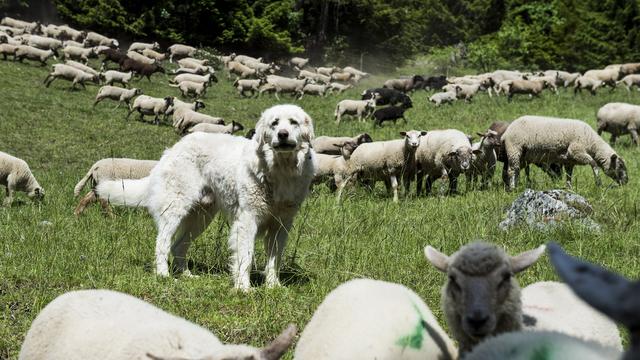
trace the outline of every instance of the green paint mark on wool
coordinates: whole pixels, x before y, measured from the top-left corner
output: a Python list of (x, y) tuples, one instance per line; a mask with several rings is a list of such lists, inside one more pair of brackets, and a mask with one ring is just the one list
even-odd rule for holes
[(424, 328), (422, 324), (424, 320), (422, 315), (420, 311), (416, 305), (412, 304), (418, 315), (418, 321), (416, 325), (411, 333), (398, 339), (395, 344), (405, 348), (409, 347), (417, 350), (421, 349), (424, 338), (423, 332)]
[(534, 350), (534, 351), (531, 357), (531, 360), (550, 360), (552, 359), (551, 354), (551, 350), (547, 345), (543, 345), (539, 348)]

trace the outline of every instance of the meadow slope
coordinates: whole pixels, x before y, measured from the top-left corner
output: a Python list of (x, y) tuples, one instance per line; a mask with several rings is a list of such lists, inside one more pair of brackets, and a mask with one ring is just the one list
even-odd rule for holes
[[(637, 279), (640, 275), (638, 206), (640, 177), (639, 151), (631, 146), (629, 137), (620, 139), (615, 149), (626, 159), (630, 181), (625, 187), (611, 186), (612, 180), (603, 176), (604, 187), (596, 188), (590, 168), (577, 168), (574, 174), (574, 190), (588, 199), (595, 208), (594, 219), (604, 227), (602, 233), (591, 233), (577, 226), (568, 225), (544, 234), (524, 228), (502, 233), (497, 227), (511, 201), (525, 188), (523, 183), (515, 193), (504, 193), (495, 176), (492, 190), (465, 192), (464, 180), (460, 183), (461, 195), (401, 198), (400, 204), (393, 204), (381, 185), (372, 194), (361, 189), (351, 192), (340, 206), (325, 186), (316, 187), (297, 217), (284, 257), (285, 288), (270, 290), (260, 287), (248, 294), (234, 292), (227, 269), (226, 222), (218, 217), (192, 245), (188, 257), (198, 279), (158, 279), (152, 271), (155, 228), (145, 210), (115, 209), (115, 218), (105, 218), (97, 207), (90, 208), (83, 217), (74, 218), (73, 187), (95, 161), (106, 157), (159, 158), (163, 150), (180, 140), (171, 127), (140, 123), (135, 115), (125, 121), (126, 110), (106, 100), (93, 109), (91, 105), (98, 87), (89, 85), (87, 91), (69, 91), (69, 82), (57, 81), (47, 90), (42, 82), (50, 68), (0, 60), (0, 149), (26, 160), (46, 192), (46, 201), (34, 205), (22, 193), (12, 208), (0, 208), (0, 358), (16, 358), (25, 333), (38, 312), (57, 295), (77, 288), (106, 288), (126, 292), (213, 330), (224, 341), (262, 345), (292, 321), (302, 329), (326, 294), (343, 281), (360, 276), (401, 283), (417, 291), (443, 322), (439, 304), (439, 289), (445, 278), (425, 261), (422, 250), (427, 243), (449, 254), (472, 239), (485, 239), (502, 245), (511, 253), (528, 250), (550, 240), (558, 241), (568, 251)], [(386, 124), (382, 129), (348, 119), (336, 127), (332, 118), (335, 105), (340, 98), (358, 98), (362, 88), (382, 83), (382, 78), (373, 78), (340, 96), (323, 98), (307, 97), (297, 102), (314, 118), (316, 135), (339, 135), (367, 131), (377, 140), (397, 138), (399, 130), (455, 128), (471, 133), (484, 130), (493, 120), (512, 120), (524, 113), (583, 119), (593, 126), (597, 109), (609, 101), (640, 103), (640, 93), (627, 94), (625, 89), (575, 97), (565, 90), (557, 97), (546, 92), (540, 99), (517, 98), (509, 105), (504, 97), (491, 99), (481, 93), (472, 104), (459, 103), (435, 109), (428, 101), (426, 92), (413, 93), (414, 108), (407, 113), (409, 124)], [(249, 129), (263, 110), (277, 102), (271, 95), (256, 99), (241, 99), (221, 73), (220, 82), (207, 93), (205, 113), (239, 121)], [(545, 258), (518, 277), (523, 286), (536, 281), (558, 279)], [(133, 82), (151, 96), (179, 95), (177, 90), (168, 86), (164, 75), (153, 75), (153, 80)], [(564, 187), (564, 182), (554, 183), (537, 168), (533, 168), (534, 189)], [(262, 243), (257, 245), (255, 277), (257, 284), (265, 261)], [(281, 102), (293, 102), (285, 94)]]

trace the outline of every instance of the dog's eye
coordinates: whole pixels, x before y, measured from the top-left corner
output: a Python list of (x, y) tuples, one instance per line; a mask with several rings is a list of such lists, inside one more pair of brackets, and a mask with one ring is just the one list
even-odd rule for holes
[(271, 126), (277, 126), (279, 122), (279, 120), (277, 117), (273, 122), (272, 120)]
[(299, 124), (298, 121), (291, 119), (290, 120), (290, 124), (296, 126), (300, 125)]

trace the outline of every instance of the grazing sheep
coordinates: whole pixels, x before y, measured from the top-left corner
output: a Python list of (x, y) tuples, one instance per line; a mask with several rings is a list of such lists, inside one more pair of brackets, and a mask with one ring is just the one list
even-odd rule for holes
[(422, 181), (426, 174), (425, 189), (425, 193), (429, 195), (433, 182), (441, 178), (449, 180), (448, 194), (453, 194), (457, 192), (457, 180), (459, 175), (469, 170), (474, 155), (469, 138), (459, 130), (449, 129), (447, 130), (437, 130), (429, 131), (425, 138), (421, 142), (419, 147), (416, 152), (417, 173), (416, 182), (416, 193), (419, 197), (422, 193)]
[(384, 82), (383, 87), (384, 88), (394, 89), (406, 93), (415, 90), (425, 79), (419, 75), (415, 75), (410, 78), (404, 79), (390, 79)]
[(194, 55), (197, 49), (193, 47), (181, 44), (174, 44), (167, 49), (170, 55), (168, 60), (172, 63), (174, 59), (180, 59), (186, 57), (190, 57)]
[(378, 109), (373, 112), (372, 116), (374, 119), (374, 125), (381, 126), (384, 121), (393, 121), (395, 125), (397, 119), (401, 119), (407, 124), (407, 120), (404, 115), (404, 114), (408, 107), (402, 105), (400, 106), (392, 106), (394, 105)]
[(157, 64), (146, 64), (142, 63), (130, 58), (126, 58), (120, 65), (121, 70), (125, 72), (129, 71), (133, 71), (135, 73), (141, 78), (146, 76), (149, 82), (150, 80), (150, 76), (157, 72), (164, 73), (166, 72), (164, 68)]
[(92, 68), (84, 64), (82, 64), (72, 60), (66, 60), (65, 63), (67, 65), (83, 71), (94, 76), (99, 77), (100, 73)]
[(343, 115), (348, 115), (357, 116), (359, 121), (364, 122), (365, 118), (369, 117), (371, 113), (375, 110), (376, 104), (375, 99), (370, 99), (366, 100), (343, 100), (338, 103), (334, 115), (336, 120), (336, 124), (339, 124)]
[(426, 304), (415, 292), (399, 284), (367, 279), (355, 279), (342, 284), (328, 294), (316, 311), (302, 333), (296, 347), (294, 358), (298, 360), (376, 359), (396, 359), (450, 360), (458, 358), (456, 348)]
[(155, 60), (159, 62), (160, 61), (162, 61), (166, 59), (166, 54), (162, 53), (160, 53), (152, 49), (146, 48), (142, 51), (142, 55)]
[(256, 77), (258, 73), (257, 70), (251, 68), (239, 62), (235, 61), (231, 61), (227, 64), (227, 68), (229, 72), (228, 77), (230, 80), (232, 74), (236, 74), (240, 78)]
[(96, 56), (95, 48), (85, 48), (73, 46), (65, 46), (63, 50), (63, 54), (65, 59), (81, 60), (85, 62), (85, 64), (88, 62), (89, 58)]
[(155, 42), (151, 43), (134, 42), (129, 46), (128, 51), (136, 51), (140, 52), (147, 49), (152, 50), (158, 50), (160, 47), (159, 43)]
[(214, 74), (201, 75), (193, 74), (180, 74), (175, 76), (173, 80), (170, 80), (170, 82), (176, 84), (181, 82), (186, 81), (211, 84), (218, 81)]
[(156, 98), (149, 96), (145, 95), (141, 95), (136, 98), (128, 113), (126, 118), (128, 119), (132, 112), (138, 111), (140, 115), (140, 121), (144, 121), (144, 115), (154, 115), (154, 124), (160, 124), (159, 115), (165, 115), (170, 107), (174, 104), (174, 97), (170, 96), (163, 98)]
[(303, 88), (303, 93), (305, 94), (316, 95), (324, 97), (329, 89), (327, 85), (310, 84), (306, 84)]
[(303, 94), (303, 88), (311, 81), (308, 79), (301, 79), (303, 80), (289, 78), (275, 75), (268, 75), (266, 79), (266, 84), (261, 88), (260, 93), (261, 95), (267, 89), (271, 88), (274, 90), (276, 99), (280, 100), (278, 95), (281, 93), (292, 93), (295, 98), (298, 94), (298, 99), (302, 98)]
[(640, 87), (640, 75), (636, 74), (631, 74), (633, 75), (628, 75), (623, 78), (619, 81), (618, 80), (617, 85), (624, 84), (628, 92), (630, 92), (630, 91), (633, 86)]
[(520, 169), (523, 165), (528, 179), (529, 177), (529, 163), (537, 163), (550, 164), (555, 163), (563, 165), (566, 171), (567, 186), (571, 186), (573, 169), (575, 165), (591, 165), (597, 187), (601, 185), (598, 168), (602, 168), (607, 175), (621, 185), (626, 184), (628, 180), (625, 162), (589, 125), (579, 120), (557, 118), (537, 116), (523, 116), (511, 123), (503, 135), (502, 140), (508, 159), (509, 190), (513, 190), (516, 185)]
[(188, 129), (198, 124), (203, 123), (219, 125), (225, 125), (224, 119), (219, 117), (215, 117), (205, 114), (200, 113), (183, 107), (173, 112), (174, 120), (173, 125), (176, 130), (179, 134), (185, 134)]
[(327, 86), (329, 86), (329, 90), (333, 91), (337, 91), (338, 94), (342, 94), (345, 91), (351, 88), (353, 88), (353, 85), (352, 84), (348, 84), (346, 85), (334, 82), (332, 82)]
[(370, 135), (366, 133), (362, 133), (357, 135), (353, 137), (338, 137), (320, 136), (315, 138), (312, 142), (312, 146), (316, 153), (320, 154), (337, 155), (341, 155), (341, 149), (346, 142), (354, 142), (358, 145), (365, 143), (369, 143), (373, 141)]
[(395, 105), (400, 104), (404, 105), (408, 107), (412, 107), (412, 100), (408, 95), (397, 90), (385, 88), (375, 88), (371, 89), (368, 89), (362, 92), (361, 97), (362, 100), (367, 100), (375, 97), (376, 102), (376, 106), (387, 105)]
[(472, 151), (475, 153), (469, 170), (466, 174), (467, 181), (467, 185), (470, 189), (473, 187), (477, 178), (481, 178), (481, 190), (486, 189), (494, 175), (497, 162), (496, 148), (500, 146), (500, 137), (496, 131), (489, 130), (485, 133), (477, 133), (481, 136), (480, 141), (472, 144)]
[(47, 60), (53, 57), (55, 58), (53, 50), (43, 50), (39, 49), (26, 45), (18, 45), (14, 54), (15, 59), (21, 62), (25, 58), (30, 60), (39, 61), (43, 67), (47, 65)]
[(449, 91), (447, 92), (443, 92), (437, 93), (429, 97), (429, 101), (435, 104), (436, 107), (438, 107), (442, 104), (447, 104), (445, 103), (451, 104), (458, 99), (455, 91)]
[(550, 82), (546, 79), (526, 80), (513, 80), (508, 84), (506, 93), (508, 97), (509, 102), (511, 101), (514, 94), (519, 94), (532, 95), (538, 97), (541, 92), (546, 88), (553, 88)]
[(4, 207), (12, 204), (14, 195), (16, 191), (25, 192), (30, 199), (35, 200), (41, 200), (45, 194), (44, 190), (40, 185), (32, 173), (27, 163), (23, 160), (0, 151), (0, 185), (6, 186), (6, 196), (3, 202)]
[(639, 145), (638, 136), (638, 128), (640, 125), (640, 106), (624, 103), (608, 103), (599, 109), (597, 113), (597, 132), (599, 136), (604, 131), (611, 133), (611, 138), (610, 142), (612, 146), (614, 145), (618, 136), (626, 134), (630, 134), (635, 145)]
[(423, 136), (428, 134), (424, 131), (411, 130), (407, 132), (399, 132), (403, 139), (365, 143), (359, 145), (353, 153), (348, 163), (346, 179), (338, 191), (338, 200), (340, 200), (342, 192), (347, 184), (358, 179), (365, 179), (374, 181), (383, 180), (389, 193), (393, 192), (393, 201), (398, 203), (398, 184), (401, 179), (407, 196), (410, 184), (415, 175), (416, 163), (415, 154)]
[(233, 121), (226, 125), (220, 125), (205, 123), (200, 123), (193, 126), (187, 129), (187, 133), (201, 132), (210, 133), (229, 134), (233, 134), (236, 132), (244, 130), (244, 126), (239, 123)]
[(126, 54), (128, 58), (135, 60), (141, 63), (148, 64), (155, 64), (156, 60), (147, 57), (137, 52), (133, 51), (128, 51)]
[(54, 359), (84, 359), (88, 360), (145, 359), (161, 360), (178, 359), (207, 359), (212, 360), (237, 359), (275, 360), (281, 357), (293, 341), (296, 333), (295, 325), (291, 325), (270, 344), (260, 350), (247, 345), (222, 344), (218, 338), (208, 330), (184, 319), (168, 313), (146, 302), (126, 294), (108, 290), (80, 290), (66, 293), (56, 298), (41, 311), (33, 322), (27, 334), (19, 355), (19, 360)]
[(245, 92), (250, 91), (252, 96), (258, 96), (259, 92), (260, 86), (266, 83), (266, 78), (262, 78), (258, 79), (238, 79), (232, 84), (236, 88), (241, 96), (246, 96)]
[(102, 75), (105, 81), (105, 84), (109, 85), (113, 85), (115, 83), (119, 83), (128, 88), (129, 81), (133, 78), (133, 73), (134, 72), (130, 71), (126, 73), (113, 70), (109, 70), (102, 73)]
[(295, 68), (293, 69), (299, 70), (303, 69), (309, 62), (309, 58), (294, 57), (289, 60), (290, 67), (291, 66)]
[(80, 84), (84, 88), (86, 89), (85, 82), (87, 81), (91, 81), (97, 84), (99, 83), (99, 77), (85, 72), (75, 67), (63, 64), (53, 64), (53, 71), (45, 78), (44, 83), (46, 87), (49, 87), (52, 82), (57, 79), (60, 78), (73, 82), (71, 88), (74, 89), (76, 84)]
[(316, 167), (314, 173), (314, 179), (313, 184), (326, 183), (328, 182), (329, 188), (333, 191), (342, 186), (342, 183), (345, 179), (347, 170), (347, 161), (350, 159), (352, 152), (360, 145), (353, 141), (347, 141), (339, 145), (334, 143), (334, 146), (338, 146), (342, 155), (329, 155), (316, 153)]
[(105, 99), (111, 99), (119, 102), (116, 109), (120, 106), (120, 103), (125, 103), (129, 109), (130, 107), (130, 101), (136, 96), (143, 94), (142, 90), (137, 88), (125, 89), (118, 87), (106, 85), (101, 87), (98, 92), (95, 99), (93, 106), (95, 107), (99, 102)]
[(95, 32), (88, 32), (84, 40), (84, 47), (93, 46), (107, 46), (111, 48), (116, 48), (119, 46), (119, 42), (115, 39), (109, 38), (103, 35), (99, 34)]
[(594, 70), (590, 70), (584, 73), (583, 77), (602, 81), (603, 84), (611, 87), (612, 89), (616, 87), (616, 82), (620, 75), (620, 68), (608, 68), (610, 69)]
[(205, 94), (207, 89), (208, 83), (204, 82), (204, 83), (199, 82), (187, 81), (181, 81), (178, 85), (174, 85), (170, 84), (169, 86), (179, 88), (183, 97), (187, 97), (193, 93), (196, 97), (201, 97)]
[(97, 185), (103, 181), (121, 179), (139, 179), (148, 176), (151, 170), (157, 163), (157, 161), (149, 160), (142, 160), (123, 158), (106, 158), (98, 161), (93, 164), (87, 173), (77, 184), (74, 188), (74, 196), (78, 197), (87, 183), (90, 184), (91, 189), (80, 201), (75, 209), (74, 214), (79, 217), (89, 204), (99, 201), (105, 213), (111, 213), (108, 203), (106, 199), (98, 198), (94, 190)]

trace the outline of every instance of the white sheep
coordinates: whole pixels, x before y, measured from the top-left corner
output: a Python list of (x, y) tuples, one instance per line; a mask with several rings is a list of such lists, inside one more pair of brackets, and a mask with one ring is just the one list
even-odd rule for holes
[(119, 46), (119, 42), (115, 39), (109, 38), (103, 35), (99, 34), (95, 32), (88, 32), (86, 35), (83, 43), (85, 47), (90, 46), (107, 46), (112, 48), (116, 48)]
[(95, 360), (144, 359), (162, 360), (177, 359), (207, 359), (212, 360), (235, 359), (277, 360), (284, 354), (294, 339), (296, 331), (295, 325), (291, 325), (269, 345), (259, 350), (247, 345), (222, 344), (216, 336), (208, 330), (184, 319), (166, 312), (146, 302), (129, 295), (109, 290), (80, 290), (66, 293), (56, 298), (41, 311), (33, 322), (26, 336), (18, 360), (55, 359), (78, 359)]
[(103, 209), (107, 213), (111, 213), (107, 199), (98, 198), (94, 190), (100, 182), (105, 181), (119, 179), (139, 179), (148, 176), (151, 170), (157, 163), (157, 161), (151, 160), (141, 160), (125, 158), (106, 158), (98, 161), (93, 164), (85, 176), (78, 182), (74, 188), (74, 196), (78, 197), (87, 183), (90, 183), (91, 190), (80, 200), (74, 212), (77, 217), (85, 210), (88, 205), (94, 202), (99, 201)]
[(72, 82), (71, 89), (75, 88), (76, 84), (80, 84), (83, 88), (87, 88), (84, 83), (87, 81), (91, 81), (97, 84), (99, 80), (98, 76), (87, 73), (75, 67), (69, 65), (61, 64), (53, 64), (53, 71), (45, 78), (44, 83), (46, 87), (49, 87), (53, 81), (60, 78)]
[(195, 125), (202, 123), (214, 124), (219, 125), (225, 125), (223, 118), (219, 117), (215, 117), (205, 114), (199, 113), (184, 107), (177, 110), (173, 112), (173, 125), (177, 132), (181, 134), (185, 134), (188, 129)]
[(341, 155), (331, 155), (316, 153), (316, 167), (314, 173), (314, 179), (313, 183), (316, 184), (328, 182), (329, 188), (333, 191), (342, 186), (342, 182), (346, 179), (347, 167), (347, 162), (350, 158), (352, 153), (359, 145), (354, 141), (346, 141), (340, 145), (335, 143), (335, 146), (339, 146)]
[(203, 67), (196, 69), (186, 68), (180, 67), (172, 71), (173, 74), (191, 74), (204, 75), (209, 73), (209, 67), (205, 68)]
[(303, 93), (306, 94), (316, 95), (324, 97), (326, 94), (328, 90), (328, 85), (310, 84), (306, 84), (303, 88)]
[(508, 189), (513, 190), (516, 185), (520, 167), (524, 165), (527, 178), (529, 178), (529, 164), (562, 164), (566, 171), (567, 185), (571, 186), (573, 169), (575, 165), (591, 165), (597, 187), (601, 185), (598, 168), (602, 168), (606, 174), (621, 185), (626, 184), (628, 180), (625, 162), (590, 126), (582, 121), (578, 120), (536, 116), (522, 116), (511, 123), (501, 138), (508, 158), (508, 172), (509, 180)]
[(632, 74), (626, 76), (616, 83), (619, 84), (617, 85), (624, 84), (628, 92), (630, 92), (630, 91), (633, 86), (640, 87), (640, 75), (636, 74)]
[(298, 94), (298, 98), (302, 98), (303, 94), (303, 88), (311, 81), (308, 79), (301, 79), (303, 80), (289, 78), (275, 75), (268, 75), (267, 77), (266, 84), (261, 88), (260, 93), (261, 95), (266, 89), (271, 88), (274, 90), (276, 99), (280, 100), (278, 95), (281, 93), (292, 93), (294, 97)]
[(207, 88), (208, 84), (209, 83), (205, 82), (181, 81), (178, 85), (169, 84), (169, 86), (179, 88), (183, 97), (187, 97), (192, 94), (196, 96), (201, 97), (205, 95)]
[(246, 55), (235, 55), (232, 60), (244, 64), (247, 62), (261, 62), (263, 57), (257, 58)]
[(43, 198), (45, 194), (44, 190), (40, 185), (32, 173), (27, 163), (23, 160), (3, 152), (0, 152), (0, 185), (6, 186), (6, 196), (3, 202), (3, 206), (10, 206), (13, 201), (14, 195), (16, 191), (25, 192), (30, 199), (39, 200)]
[(369, 74), (367, 73), (350, 66), (344, 67), (341, 71), (352, 74), (353, 76), (354, 81), (357, 82), (361, 80), (363, 78), (369, 77)]
[(197, 49), (193, 47), (181, 44), (174, 44), (167, 49), (170, 55), (168, 60), (172, 63), (174, 58), (178, 58), (176, 59), (192, 56), (194, 55)]
[(211, 84), (213, 82), (218, 81), (213, 74), (202, 75), (194, 74), (179, 74), (174, 77), (170, 82), (177, 84), (181, 82), (186, 81)]
[(96, 77), (100, 76), (99, 72), (88, 66), (84, 64), (71, 60), (66, 60), (65, 63), (67, 65), (83, 71)]
[(65, 46), (63, 50), (64, 58), (66, 59), (81, 60), (87, 63), (90, 58), (96, 56), (95, 48), (87, 48), (72, 46)]
[(146, 48), (142, 50), (142, 55), (143, 55), (149, 58), (154, 59), (159, 62), (160, 61), (162, 61), (166, 59), (166, 54), (158, 52), (152, 49)]
[(296, 78), (301, 79), (305, 79), (307, 78), (315, 81), (316, 82), (324, 84), (329, 84), (331, 81), (331, 77), (310, 71), (306, 70), (301, 70)]
[(125, 54), (130, 58), (142, 63), (151, 65), (156, 63), (156, 60), (145, 56), (137, 52), (133, 51), (129, 51)]
[(371, 116), (376, 106), (376, 100), (373, 98), (366, 100), (349, 100), (349, 99), (340, 101), (337, 105), (334, 114), (336, 124), (339, 124), (343, 115), (349, 115), (356, 116), (360, 122), (364, 122), (367, 117)]
[(639, 145), (638, 132), (640, 125), (640, 106), (624, 103), (608, 103), (600, 108), (597, 113), (597, 132), (599, 136), (604, 131), (611, 133), (611, 138), (610, 142), (613, 147), (618, 136), (626, 134), (630, 134), (635, 145)]
[(32, 60), (39, 61), (43, 67), (46, 65), (46, 61), (50, 58), (55, 58), (53, 50), (43, 50), (39, 49), (26, 45), (20, 45), (16, 47), (15, 55), (15, 59), (21, 62), (25, 58)]
[(144, 115), (154, 115), (154, 123), (159, 124), (160, 122), (159, 117), (166, 114), (171, 106), (174, 104), (174, 97), (170, 96), (163, 98), (156, 98), (145, 95), (141, 95), (136, 98), (128, 113), (126, 118), (128, 119), (132, 112), (138, 111), (140, 115), (140, 121), (144, 121)]
[(473, 143), (471, 148), (474, 154), (469, 170), (466, 174), (467, 182), (467, 187), (473, 187), (477, 178), (481, 178), (481, 189), (486, 189), (494, 175), (497, 162), (496, 148), (500, 147), (500, 137), (496, 131), (489, 130), (485, 133), (477, 133), (481, 136), (480, 141)]
[(583, 77), (589, 78), (602, 81), (605, 84), (615, 89), (616, 82), (620, 75), (620, 70), (619, 65), (616, 69), (616, 67), (606, 69), (598, 70), (590, 70), (584, 73)]
[(332, 73), (337, 72), (341, 71), (340, 70), (338, 67), (334, 66), (330, 67), (318, 67), (316, 70), (317, 73), (320, 74), (330, 77)]
[(256, 96), (259, 94), (260, 86), (266, 83), (266, 78), (261, 78), (259, 79), (238, 79), (232, 84), (236, 88), (241, 96), (246, 96), (245, 92), (251, 92), (251, 96)]
[(319, 136), (313, 139), (311, 144), (315, 152), (319, 154), (337, 155), (341, 155), (341, 148), (345, 143), (350, 141), (360, 145), (360, 144), (373, 141), (370, 135), (366, 133), (362, 133), (352, 137), (341, 137)]
[(398, 203), (398, 182), (402, 181), (405, 191), (405, 195), (408, 194), (411, 180), (415, 177), (416, 163), (416, 150), (421, 142), (421, 138), (427, 135), (426, 131), (411, 130), (406, 132), (399, 132), (403, 139), (365, 143), (359, 145), (352, 154), (348, 164), (346, 179), (338, 191), (338, 200), (340, 200), (342, 192), (347, 184), (358, 179), (365, 179), (373, 181), (383, 180), (389, 193), (393, 192), (393, 201)]
[(127, 89), (113, 86), (105, 85), (100, 88), (97, 94), (93, 105), (94, 107), (101, 101), (105, 99), (111, 99), (119, 102), (116, 109), (120, 106), (120, 103), (125, 103), (129, 109), (130, 107), (130, 101), (136, 96), (143, 94), (142, 90), (137, 88)]
[(301, 70), (302, 69), (309, 63), (309, 59), (308, 58), (294, 57), (289, 60), (289, 64), (297, 70)]
[(508, 101), (512, 100), (513, 95), (518, 94), (523, 94), (531, 96), (539, 96), (542, 91), (546, 88), (549, 88), (557, 93), (557, 88), (555, 88), (555, 80), (546, 77), (543, 77), (530, 80), (514, 80), (509, 82), (506, 88), (506, 93), (508, 97)]
[[(192, 103), (187, 103), (182, 101), (177, 98), (173, 98), (173, 102), (171, 106), (166, 110), (165, 115), (175, 114), (175, 111), (179, 111), (181, 109), (188, 110), (197, 111), (206, 107), (206, 105), (200, 100), (196, 100)], [(174, 124), (177, 119), (176, 119), (174, 115)]]
[(467, 102), (471, 102), (472, 98), (477, 94), (480, 89), (481, 85), (478, 83), (471, 85), (463, 85), (465, 84), (456, 85), (455, 88), (456, 97), (459, 99), (464, 99), (466, 103)]
[(189, 133), (199, 132), (214, 133), (229, 134), (233, 134), (236, 132), (241, 131), (245, 128), (241, 124), (234, 121), (226, 125), (219, 125), (207, 123), (200, 123), (195, 125), (185, 130)]
[(68, 25), (64, 24), (65, 25), (60, 25), (58, 28), (66, 33), (70, 36), (72, 40), (77, 41), (75, 42), (81, 41), (86, 37), (87, 33), (86, 31), (80, 31), (70, 27)]
[(227, 64), (227, 70), (229, 71), (228, 76), (229, 80), (231, 78), (231, 74), (236, 74), (240, 78), (256, 77), (258, 74), (257, 70), (251, 68), (239, 62), (235, 61), (229, 61)]
[(604, 85), (604, 81), (584, 76), (579, 76), (574, 82), (574, 95), (580, 92), (584, 89), (589, 90), (592, 95), (595, 95), (598, 88)]
[(328, 294), (316, 311), (302, 333), (296, 347), (294, 358), (298, 360), (393, 359), (398, 360), (411, 359), (433, 360), (444, 359), (457, 359), (457, 350), (429, 308), (415, 292), (399, 284), (367, 279), (355, 279), (342, 284)]
[(52, 38), (34, 35), (28, 37), (27, 45), (35, 47), (44, 50), (52, 50), (57, 56), (57, 50), (62, 48), (62, 41)]
[(332, 91), (337, 91), (338, 94), (340, 94), (347, 90), (351, 88), (353, 88), (353, 84), (342, 84), (334, 82), (331, 82), (329, 85), (329, 89)]
[(126, 87), (128, 86), (129, 82), (133, 77), (133, 73), (134, 72), (130, 71), (126, 73), (113, 70), (109, 70), (102, 73), (102, 75), (105, 81), (105, 84), (109, 85), (113, 85), (115, 83), (119, 83)]
[(429, 101), (435, 104), (437, 107), (441, 105), (446, 103), (451, 104), (455, 101), (457, 100), (457, 98), (455, 90), (453, 91), (449, 91), (437, 93), (429, 97)]
[(13, 45), (5, 43), (0, 43), (0, 53), (3, 57), (4, 60), (7, 60), (7, 56), (10, 55), (15, 57), (16, 52), (18, 47), (15, 45)]
[(17, 19), (12, 18), (7, 16), (7, 17), (2, 18), (2, 20), (0, 20), (0, 24), (3, 25), (26, 30), (29, 32), (31, 32), (37, 29), (40, 25), (40, 23), (36, 21), (37, 22), (29, 22)]
[(185, 58), (178, 60), (178, 64), (183, 67), (189, 67), (195, 65), (205, 66), (209, 64), (207, 59), (198, 59), (190, 57), (187, 58)]
[(160, 47), (159, 43), (155, 42), (152, 43), (134, 42), (129, 46), (128, 51), (134, 51), (141, 52), (146, 49), (155, 50), (159, 49)]

